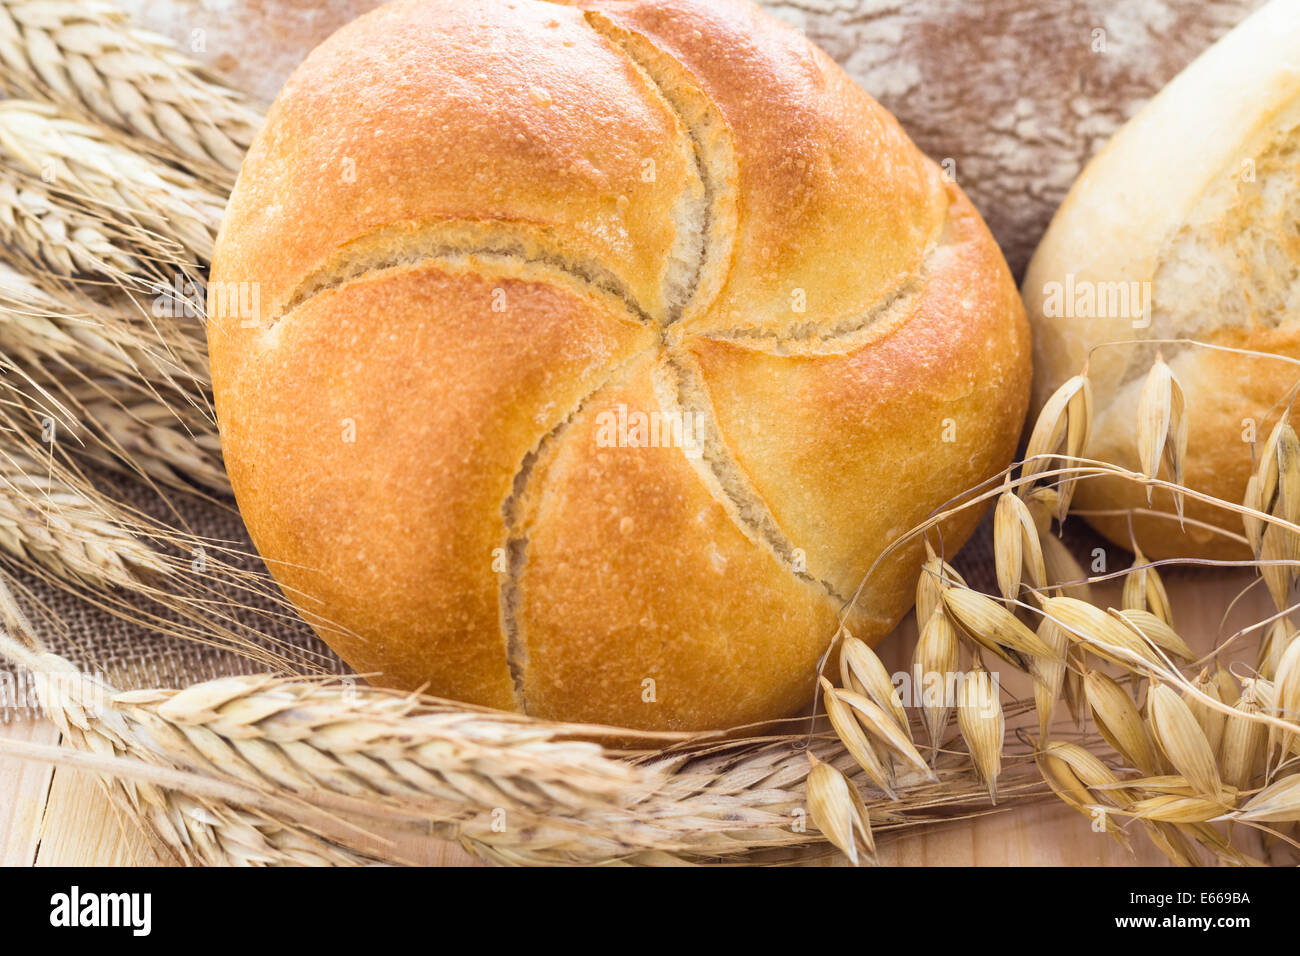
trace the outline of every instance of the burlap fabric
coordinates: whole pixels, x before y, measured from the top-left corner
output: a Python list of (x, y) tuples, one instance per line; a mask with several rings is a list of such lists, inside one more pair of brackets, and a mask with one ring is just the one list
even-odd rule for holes
[[(268, 671), (267, 662), (236, 650), (215, 647), (151, 630), (103, 610), (83, 598), (52, 585), (10, 562), (7, 566), (19, 583), (33, 593), (32, 622), (51, 649), (85, 668), (102, 674), (121, 688), (182, 687), (198, 681), (232, 674)], [(246, 555), (240, 560), (221, 558), (231, 566), (266, 575), (231, 501), (223, 506), (179, 493), (168, 492), (166, 500), (142, 482), (124, 476), (86, 470), (97, 486), (115, 499), (170, 525), (184, 528), (209, 545), (205, 550), (213, 555), (209, 572), (213, 583), (220, 583), (223, 573), (212, 545), (224, 546)], [(245, 597), (243, 609), (234, 612), (247, 629), (243, 634), (265, 650), (284, 655), (283, 641), (294, 658), (293, 669), (305, 673), (348, 673), (348, 669), (304, 623), (267, 598)], [(24, 673), (0, 665), (0, 722), (29, 717), (39, 712), (32, 686)], [(153, 601), (135, 598), (130, 603), (142, 611), (179, 621)], [(175, 547), (159, 546), (179, 555)]]

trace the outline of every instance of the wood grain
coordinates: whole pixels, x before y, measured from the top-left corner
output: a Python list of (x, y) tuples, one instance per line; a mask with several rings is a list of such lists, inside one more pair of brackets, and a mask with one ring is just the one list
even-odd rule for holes
[(122, 819), (93, 775), (66, 768), (57, 768), (46, 803), (44, 835), (35, 863), (39, 866), (115, 866), (138, 865), (155, 866), (161, 863), (136, 828)]
[[(54, 770), (47, 766), (8, 757), (0, 757), (0, 865), (9, 866), (31, 865), (35, 862), (39, 848), (42, 822)], [(50, 744), (57, 742), (59, 735), (52, 725), (34, 720), (0, 726), (0, 737), (33, 743)]]

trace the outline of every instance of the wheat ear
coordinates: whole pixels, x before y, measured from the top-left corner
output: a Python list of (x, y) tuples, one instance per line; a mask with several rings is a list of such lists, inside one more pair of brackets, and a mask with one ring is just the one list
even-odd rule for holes
[[(18, 649), (9, 655), (31, 669), (36, 689), (46, 712), (71, 747), (111, 766), (120, 761), (136, 765), (137, 776), (126, 774), (100, 775), (101, 786), (122, 814), (140, 824), (160, 858), (179, 864), (230, 865), (354, 865), (374, 862), (373, 858), (335, 842), (322, 839), (288, 819), (294, 814), (281, 810), (280, 820), (260, 809), (249, 810), (204, 794), (196, 787), (161, 786), (147, 778), (175, 770), (160, 749), (139, 740), (140, 725), (133, 725), (123, 714), (105, 706), (112, 689), (93, 676), (82, 673), (63, 658)], [(7, 636), (4, 643), (15, 647)]]
[(166, 486), (192, 490), (194, 483), (223, 495), (231, 492), (222, 461), (219, 437), (212, 419), (194, 406), (198, 400), (194, 395), (181, 396), (168, 388), (146, 387), (137, 381), (118, 377), (87, 377), (64, 369), (51, 374), (34, 377), (34, 385), (17, 391), (16, 398), (29, 410), (32, 424), (49, 434), (51, 421), (69, 434), (73, 452), (85, 460), (114, 470), (137, 474)]
[(165, 573), (165, 562), (150, 546), (128, 532), (106, 504), (82, 493), (54, 459), (43, 462), (19, 447), (7, 446), (0, 453), (0, 548), (21, 561), (35, 562), (60, 577), (71, 577), (96, 586), (119, 586), (138, 590), (142, 578)]
[(49, 104), (14, 99), (0, 101), (0, 144), (9, 159), (19, 164), (30, 174), (86, 199), (106, 216), (112, 215), (131, 227), (143, 227), (175, 242), (183, 257), (201, 266), (209, 263), (226, 200), (203, 185), (195, 176), (150, 158), (113, 139), (105, 131), (65, 115)]
[[(344, 683), (254, 675), (207, 682), (179, 691), (119, 692), (42, 648), (0, 585), (0, 655), (32, 671), (42, 705), (80, 753), (22, 751), (17, 755), (68, 763), (98, 772), (127, 817), (141, 825), (162, 853), (176, 861), (224, 864), (405, 862), (382, 837), (386, 834), (456, 839), (486, 858), (506, 864), (780, 862), (827, 853), (844, 827), (840, 806), (811, 791), (809, 755), (854, 788), (866, 782), (851, 757), (830, 732), (731, 740), (715, 735), (656, 734), (547, 721)], [(941, 760), (934, 781), (927, 772), (901, 774), (896, 800), (876, 793), (855, 802), (854, 813), (875, 833), (987, 812), (982, 785), (959, 758)], [(1007, 799), (1033, 800), (1050, 794), (1025, 759), (1004, 774)]]
[[(759, 738), (723, 748), (709, 735), (694, 739), (547, 722), (357, 686), (250, 675), (210, 682), (176, 692), (146, 691), (116, 695), (110, 705), (134, 727), (134, 736), (165, 748), (168, 762), (206, 778), (236, 782), (254, 793), (289, 795), (365, 824), (452, 836), (489, 860), (520, 865), (583, 863), (703, 863), (763, 857), (774, 863), (823, 847), (836, 829), (832, 821), (808, 819), (809, 751), (859, 787), (865, 782), (840, 743), (829, 733), (814, 734), (806, 749)], [(933, 783), (920, 773), (901, 778), (897, 801), (873, 792), (863, 804), (880, 832), (956, 815), (985, 812), (982, 787), (967, 768), (947, 767)], [(635, 750), (614, 751), (596, 742), (615, 733), (635, 738)], [(1022, 800), (1047, 793), (1022, 775), (1011, 789)]]
[(70, 286), (63, 286), (31, 277), (0, 261), (0, 345), (10, 359), (21, 359), (27, 367), (40, 363), (75, 364), (106, 373), (134, 376), (145, 382), (169, 382), (186, 391), (207, 386), (206, 345), (199, 322), (184, 323), (171, 319), (157, 319), (148, 313), (147, 305), (122, 295), (106, 300), (93, 298)]
[(7, 166), (0, 170), (0, 242), (21, 252), (40, 268), (64, 277), (80, 275), (102, 276), (115, 283), (130, 282), (141, 266), (123, 244), (108, 237), (104, 222), (63, 202), (38, 182), (25, 178)]
[(177, 50), (169, 39), (132, 27), (125, 14), (106, 3), (90, 0), (73, 3), (44, 0), (0, 0), (0, 59), (11, 86), (30, 94), (41, 94), (118, 129), (162, 146), (197, 167), (215, 166), (231, 179), (262, 121), (261, 112), (248, 98), (229, 89)]

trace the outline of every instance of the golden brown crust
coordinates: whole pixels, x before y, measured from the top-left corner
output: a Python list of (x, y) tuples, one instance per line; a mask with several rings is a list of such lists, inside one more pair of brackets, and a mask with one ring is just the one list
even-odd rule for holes
[(916, 150), (894, 120), (815, 45), (745, 0), (581, 0), (580, 5), (606, 17), (616, 26), (643, 36), (685, 72), (685, 82), (698, 88), (716, 108), (730, 130), (736, 156), (737, 190), (741, 207), (726, 281), (717, 298), (686, 319), (683, 331), (701, 332), (736, 327), (786, 328), (816, 317), (852, 316), (867, 311), (894, 290), (900, 277), (915, 271), (942, 228), (946, 204), (937, 169)]
[(816, 663), (835, 631), (837, 604), (814, 584), (794, 575), (766, 547), (747, 536), (697, 474), (690, 460), (675, 447), (610, 447), (604, 428), (621, 414), (665, 417), (673, 413), (651, 376), (667, 374), (663, 355), (643, 357), (622, 379), (591, 398), (551, 452), (539, 464), (526, 514), (527, 558), (519, 582), (519, 626), (528, 653), (523, 696), (530, 712), (541, 716), (658, 729), (691, 730), (740, 725), (790, 713), (811, 699)]
[[(258, 282), (263, 313), (249, 321), (216, 307), (209, 338), (218, 408), (233, 485), (256, 544), (287, 591), (350, 663), (390, 684), (553, 717), (691, 730), (782, 717), (810, 699), (814, 665), (834, 634), (840, 606), (887, 537), (1009, 461), (1024, 409), (1028, 343), (1016, 291), (983, 222), (879, 107), (804, 39), (742, 1), (584, 2), (578, 7), (527, 0), (401, 0), (347, 27), (311, 56), (278, 101), (240, 176), (214, 264), (213, 283)], [(909, 606), (919, 559), (914, 548), (876, 574), (852, 621), (878, 638)], [(659, 429), (648, 442), (627, 431), (637, 410)], [(971, 531), (973, 513), (947, 529), (953, 546)], [(355, 182), (331, 175), (343, 158), (355, 159)], [(340, 442), (344, 419), (356, 426), (356, 443)]]
[(462, 2), (455, 0), (398, 0), (358, 19), (317, 48), (285, 85), (246, 160), (222, 232), (213, 271), (228, 281), (258, 281), (267, 317), (276, 317), (298, 284), (343, 245), (392, 224), (462, 221), (503, 224), (572, 258), (616, 264), (634, 298), (651, 313), (662, 311), (665, 261), (675, 242), (672, 208), (694, 172), (687, 140), (675, 115), (625, 55), (585, 24), (580, 11), (548, 3)]
[[(911, 530), (956, 495), (999, 472), (1013, 455), (1027, 406), (1030, 371), (1028, 325), (1006, 265), (986, 227), (957, 187), (949, 186), (952, 202), (946, 234), (897, 319), (872, 325), (868, 339), (846, 333), (843, 353), (788, 354), (801, 343), (788, 343), (779, 355), (764, 349), (767, 340), (697, 340), (690, 344), (710, 391), (722, 438), (789, 540), (804, 550), (808, 571), (845, 598), (851, 595), (884, 546)], [(877, 639), (887, 634), (910, 607), (922, 547), (919, 541), (879, 565), (866, 584), (856, 620), (864, 638)], [(943, 528), (945, 549), (954, 554), (974, 529), (982, 512), (973, 508)]]
[(438, 694), (510, 709), (515, 706), (500, 625), (499, 596), (506, 569), (502, 511), (525, 456), (628, 356), (649, 345), (650, 334), (612, 303), (563, 286), (565, 277), (483, 261), (451, 265), (432, 261), (417, 267), (384, 273), (316, 297), (268, 333), (255, 332), (236, 355), (223, 348), (214, 352), (214, 381), (230, 478), (254, 541), (285, 590), (351, 665), (396, 687), (428, 686)]

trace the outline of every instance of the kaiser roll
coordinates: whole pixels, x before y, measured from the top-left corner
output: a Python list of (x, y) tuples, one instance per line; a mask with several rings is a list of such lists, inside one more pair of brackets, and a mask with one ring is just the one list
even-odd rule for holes
[[(1224, 347), (1300, 356), (1300, 226), (1300, 3), (1275, 0), (1218, 42), (1176, 78), (1123, 128), (1085, 169), (1065, 200), (1030, 264), (1022, 289), (1035, 330), (1035, 404), (1040, 407), (1056, 387), (1088, 363), (1097, 403), (1088, 455), (1139, 471), (1137, 412), (1143, 385), (1159, 350), (1184, 392), (1188, 445), (1185, 479), (1189, 486), (1230, 502), (1242, 502), (1255, 459), (1300, 377), (1296, 363), (1177, 343), (1105, 345), (1137, 339), (1189, 340)], [(1131, 527), (1147, 557), (1246, 557), (1240, 516), (1188, 498), (1185, 523), (1178, 522), (1171, 496), (1157, 491), (1151, 515), (1143, 486), (1111, 477), (1078, 484), (1074, 507), (1104, 513), (1090, 519), (1105, 535), (1128, 547)]]
[[(315, 50), (284, 87), (243, 167), (219, 238), (209, 293), (212, 373), (228, 471), (253, 540), (288, 596), (347, 662), (384, 684), (547, 717), (649, 728), (707, 729), (780, 717), (805, 705), (846, 603), (884, 548), (956, 494), (1000, 471), (1012, 456), (1029, 397), (1028, 328), (1012, 278), (977, 212), (880, 107), (806, 39), (742, 0), (596, 0), (568, 5), (530, 0), (424, 0), (389, 4), (352, 23)], [(910, 607), (921, 556), (915, 540), (878, 564), (846, 619), (866, 639), (885, 635)], [(979, 516), (971, 509), (944, 528), (949, 553), (967, 538)]]

